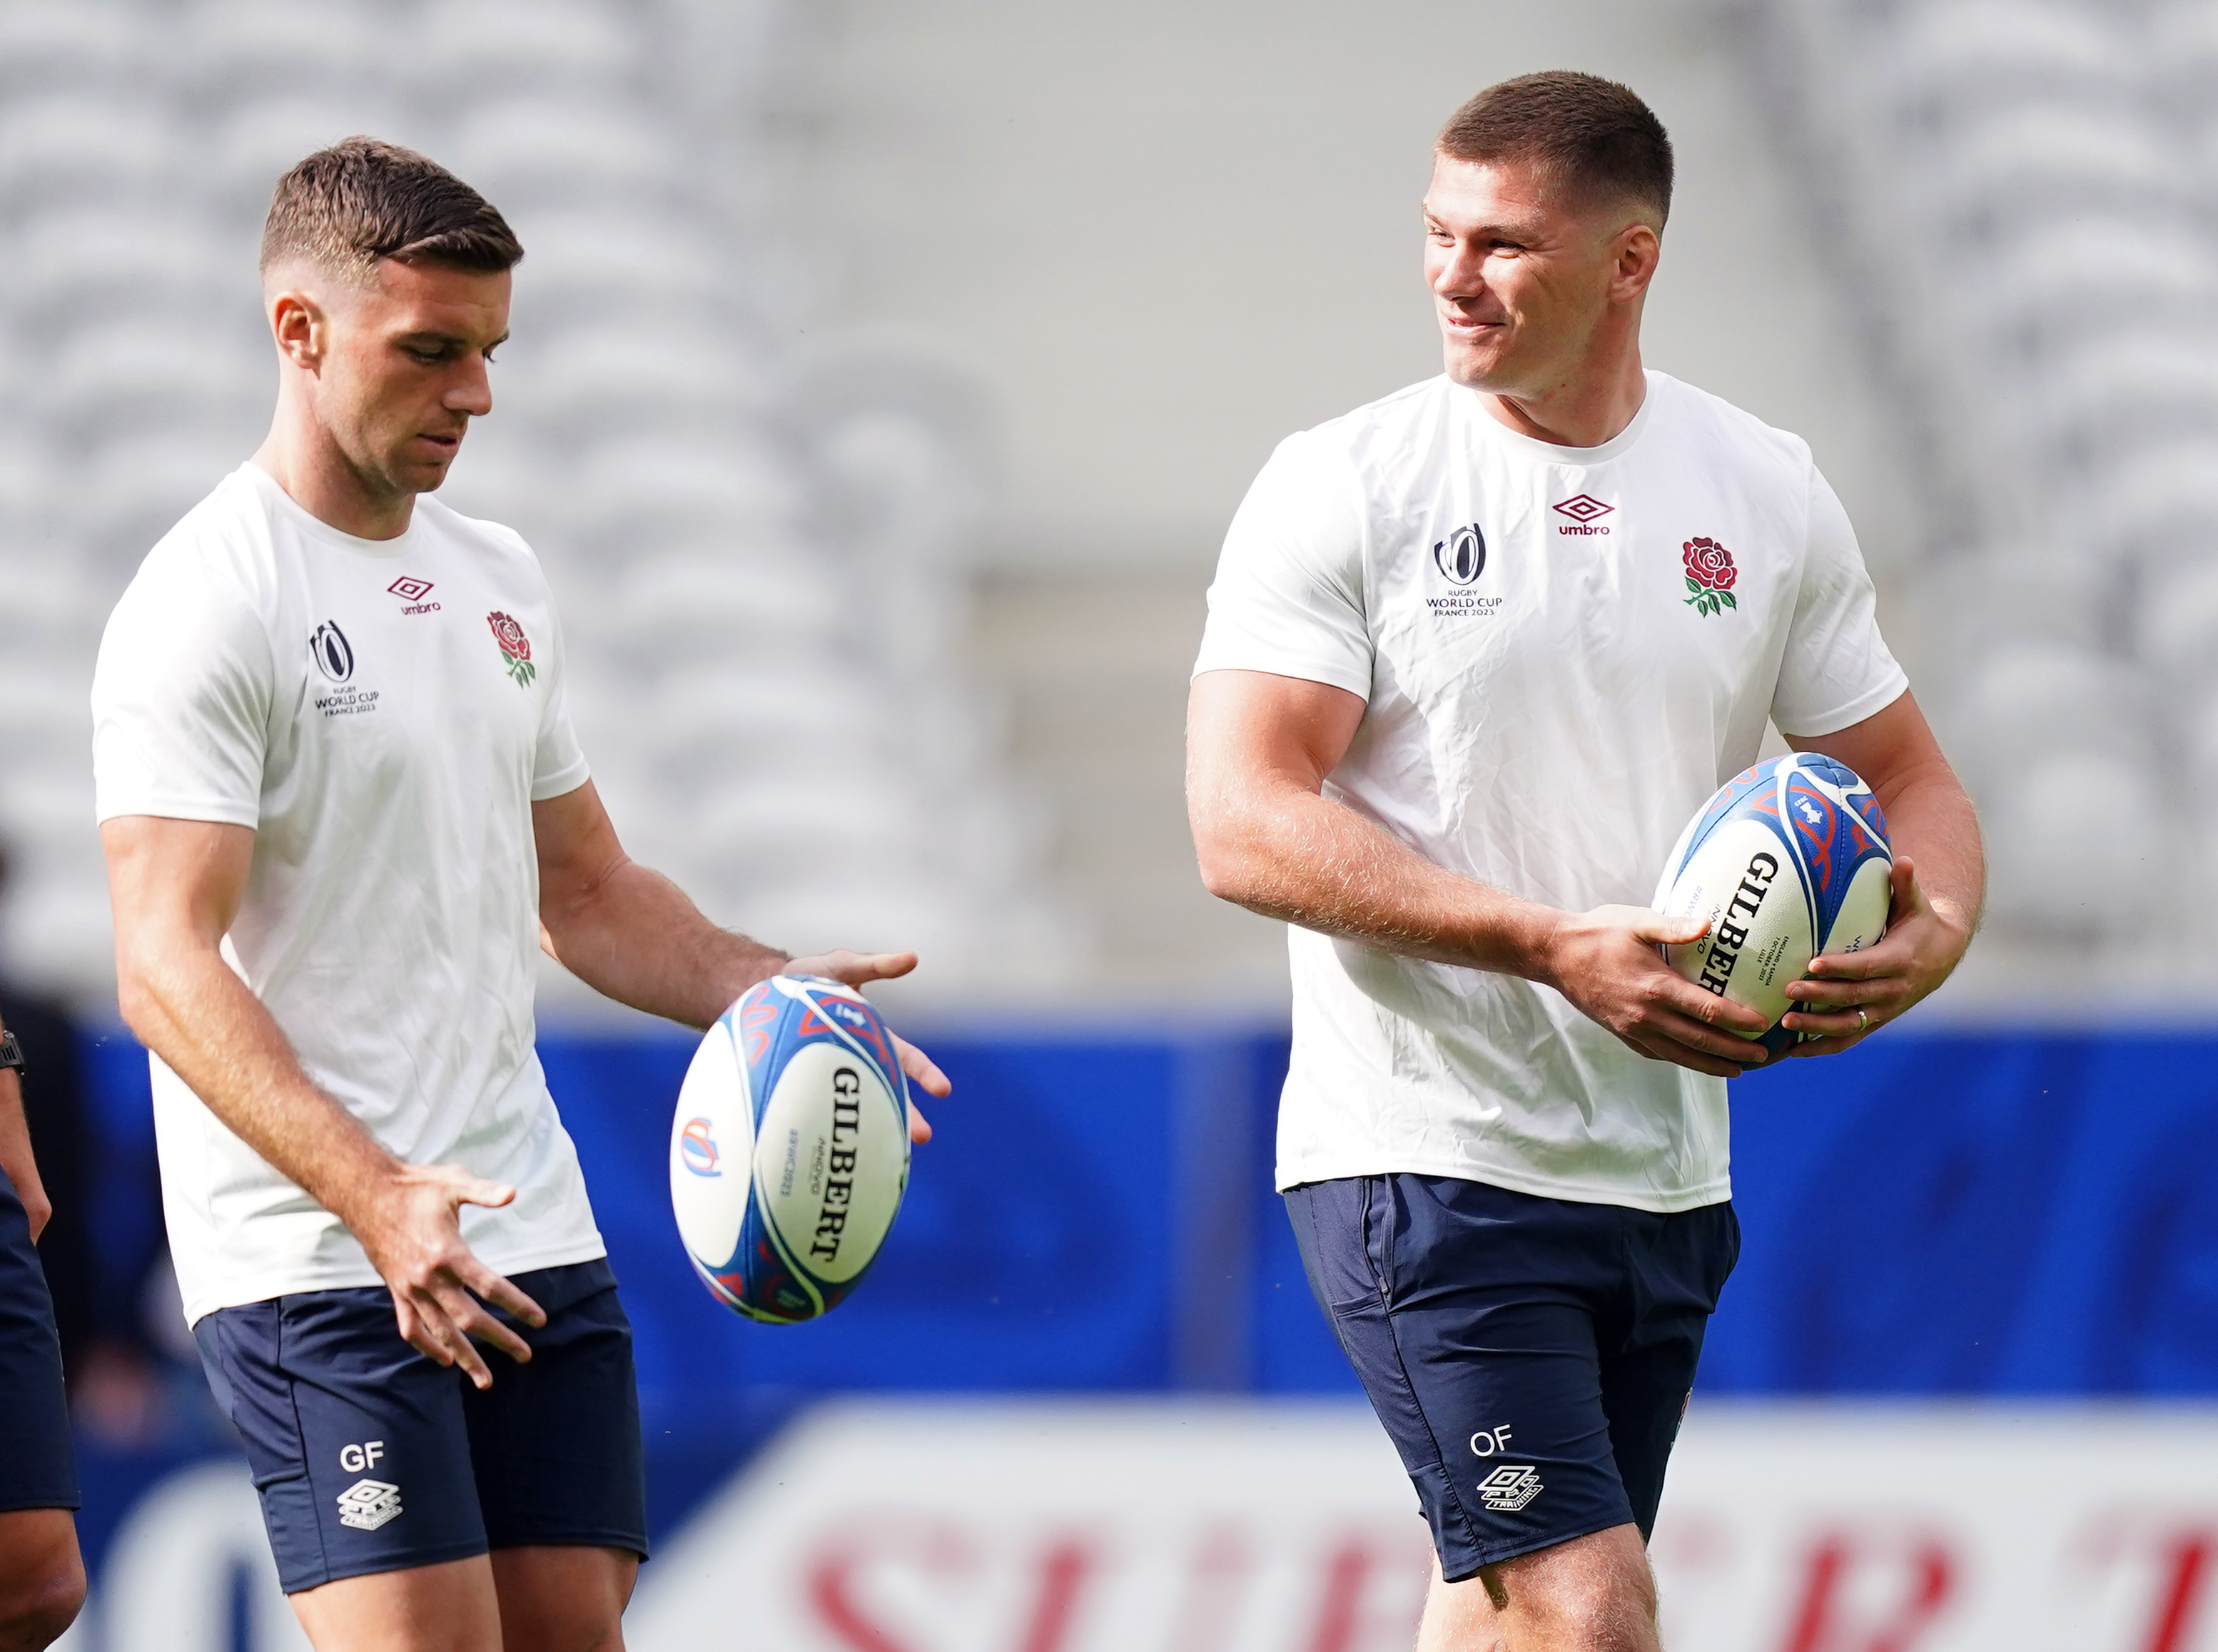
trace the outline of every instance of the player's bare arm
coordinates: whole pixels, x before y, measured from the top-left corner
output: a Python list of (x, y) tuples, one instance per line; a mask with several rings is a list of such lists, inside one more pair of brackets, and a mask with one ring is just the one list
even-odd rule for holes
[[(592, 782), (531, 807), (540, 878), (542, 947), (595, 991), (632, 1007), (698, 1029), (709, 1027), (749, 986), (780, 972), (821, 974), (857, 987), (906, 974), (917, 965), (914, 953), (858, 954), (845, 950), (801, 959), (714, 925), (671, 880), (629, 859)], [(902, 1065), (911, 1080), (935, 1097), (950, 1093), (950, 1081), (920, 1049), (896, 1038)], [(912, 1105), (909, 1132), (916, 1142), (930, 1140), (930, 1126)]]
[(1977, 926), (1984, 896), (1985, 862), (1976, 814), (1911, 695), (1907, 693), (1872, 717), (1832, 734), (1794, 743), (1844, 762), (1871, 786), (1887, 815), (1894, 856), (1888, 931), (1881, 941), (1862, 952), (1813, 958), (1807, 980), (1787, 985), (1787, 995), (1809, 1006), (1787, 1014), (1785, 1026), (1822, 1036), (1792, 1050), (1795, 1055), (1821, 1055), (1845, 1049), (1928, 996), (1945, 981), (1961, 958)]
[(524, 1340), (484, 1308), (490, 1302), (535, 1327), (545, 1321), (539, 1307), (509, 1281), (480, 1262), (462, 1240), (457, 1211), (462, 1203), (501, 1206), (514, 1192), (453, 1166), (409, 1166), (386, 1151), (343, 1107), (310, 1082), (270, 1014), (218, 951), (239, 908), (251, 859), (254, 832), (240, 826), (126, 815), (102, 826), (115, 924), (120, 1008), (133, 1035), (169, 1064), (228, 1128), (350, 1228), (392, 1291), (400, 1333), (423, 1353), (445, 1365), (460, 1364), (480, 1389), (491, 1385), (491, 1373), (471, 1339), (481, 1339), (520, 1362), (531, 1357)]
[(1203, 881), (1212, 894), (1267, 916), (1404, 956), (1519, 976), (1551, 986), (1639, 1054), (1719, 1076), (1734, 1077), (1763, 1055), (1730, 1030), (1765, 1030), (1761, 1015), (1697, 988), (1664, 962), (1657, 944), (1697, 939), (1707, 925), (1671, 921), (1643, 907), (1604, 907), (1577, 915), (1509, 895), (1428, 862), (1372, 821), (1321, 794), (1323, 781), (1343, 757), (1366, 709), (1360, 697), (1336, 687), (1255, 671), (1209, 671), (1194, 678), (1189, 705), (1187, 782), (1190, 817)]
[(27, 1212), (30, 1235), (35, 1242), (51, 1216), (52, 1208), (37, 1169), (22, 1099), (20, 1078), (14, 1067), (0, 1068), (0, 1174), (4, 1174)]

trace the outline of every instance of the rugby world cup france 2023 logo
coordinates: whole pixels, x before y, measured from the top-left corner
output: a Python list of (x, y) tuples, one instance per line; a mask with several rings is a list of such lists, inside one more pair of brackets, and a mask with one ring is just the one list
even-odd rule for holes
[(1486, 546), (1481, 529), (1476, 523), (1459, 528), (1448, 538), (1433, 546), (1433, 558), (1440, 573), (1456, 586), (1468, 586), (1478, 579), (1486, 563)]

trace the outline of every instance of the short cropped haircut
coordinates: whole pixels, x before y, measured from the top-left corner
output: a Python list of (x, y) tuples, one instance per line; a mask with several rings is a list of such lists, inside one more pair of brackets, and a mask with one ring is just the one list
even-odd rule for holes
[(309, 155), (289, 170), (277, 184), (265, 224), (259, 257), (263, 272), (299, 257), (344, 279), (364, 281), (381, 260), (426, 261), (485, 273), (508, 269), (522, 259), (524, 251), (499, 212), (462, 180), (420, 153), (369, 137), (356, 136)]
[(1659, 225), (1669, 213), (1674, 173), (1672, 145), (1661, 122), (1639, 96), (1622, 84), (1583, 73), (1554, 70), (1503, 81), (1477, 94), (1452, 115), (1436, 139), (1436, 153), (1453, 159), (1479, 164), (1509, 163), (1533, 166), (1546, 186), (1562, 190), (1582, 207), (1624, 201), (1655, 208)]

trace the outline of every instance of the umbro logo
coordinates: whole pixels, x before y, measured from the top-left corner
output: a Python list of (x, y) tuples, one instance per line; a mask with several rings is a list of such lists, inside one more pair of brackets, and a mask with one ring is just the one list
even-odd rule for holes
[(1478, 1482), (1478, 1489), (1485, 1509), (1496, 1513), (1519, 1513), (1545, 1489), (1533, 1465), (1513, 1465), (1497, 1467)]
[(1582, 492), (1552, 507), (1556, 511), (1572, 519), (1578, 526), (1558, 524), (1558, 532), (1566, 535), (1608, 535), (1611, 527), (1598, 523), (1598, 518), (1612, 513), (1615, 507)]
[(399, 1488), (395, 1484), (364, 1477), (336, 1499), (343, 1526), (373, 1532), (404, 1513)]
[(402, 576), (387, 588), (388, 592), (400, 597), (406, 605), (401, 610), (406, 616), (439, 611), (441, 606), (438, 603), (422, 601), (434, 587), (434, 583), (411, 576)]

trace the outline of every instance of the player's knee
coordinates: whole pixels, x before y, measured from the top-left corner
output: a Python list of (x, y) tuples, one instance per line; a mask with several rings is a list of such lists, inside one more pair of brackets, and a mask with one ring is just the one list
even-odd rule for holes
[(1640, 1555), (1626, 1556), (1583, 1543), (1485, 1570), (1481, 1575), (1496, 1612), (1545, 1646), (1576, 1646), (1586, 1652), (1653, 1652), (1657, 1646), (1657, 1599), (1651, 1575)]
[(68, 1630), (84, 1605), (87, 1583), (80, 1559), (73, 1549), (27, 1570), (23, 1575), (0, 1581), (0, 1652), (40, 1652)]
[(1645, 1601), (1634, 1594), (1600, 1587), (1589, 1587), (1515, 1603), (1515, 1590), (1509, 1591), (1513, 1605), (1502, 1614), (1537, 1645), (1581, 1649), (1581, 1652), (1656, 1652), (1656, 1621), (1652, 1598)]

